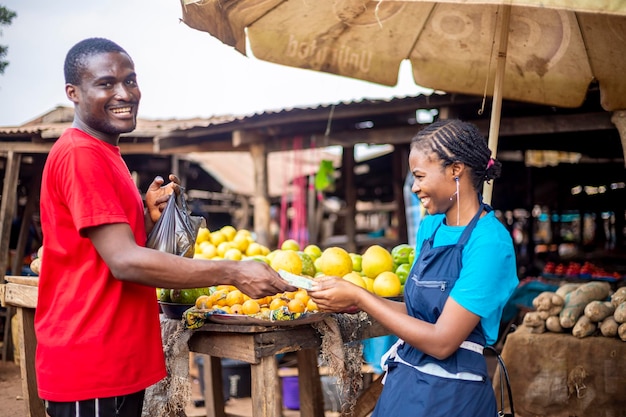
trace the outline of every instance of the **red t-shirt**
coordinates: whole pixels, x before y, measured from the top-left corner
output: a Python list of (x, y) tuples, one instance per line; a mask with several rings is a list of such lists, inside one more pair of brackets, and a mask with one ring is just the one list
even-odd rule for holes
[(155, 288), (122, 281), (115, 278), (89, 239), (81, 235), (85, 228), (112, 223), (128, 223), (138, 245), (144, 246), (146, 241), (143, 203), (118, 147), (106, 143), (72, 127), (63, 134), (51, 149), (43, 173), (40, 203), (43, 238), (43, 251), (35, 323), (37, 341), (36, 366), (39, 397), (53, 401), (72, 401), (125, 395), (139, 391), (163, 379), (166, 375)]

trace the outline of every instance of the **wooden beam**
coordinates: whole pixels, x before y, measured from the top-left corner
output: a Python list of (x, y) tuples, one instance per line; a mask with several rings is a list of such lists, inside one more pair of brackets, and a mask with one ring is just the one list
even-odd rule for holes
[[(13, 152), (25, 154), (48, 154), (54, 143), (13, 142), (0, 142), (0, 154), (6, 154), (10, 152)], [(152, 143), (147, 142), (143, 143), (120, 143), (119, 147), (122, 154), (149, 154), (158, 153), (158, 148)]]
[(53, 143), (45, 143), (23, 142), (0, 142), (0, 154), (5, 154), (10, 152), (25, 153), (49, 153)]
[[(547, 134), (579, 132), (583, 131), (614, 130), (615, 128), (611, 121), (611, 114), (608, 112), (560, 115), (553, 115), (522, 117), (511, 117), (502, 119), (499, 133), (499, 137), (512, 136), (543, 135)], [(489, 120), (477, 120), (472, 122), (477, 125), (484, 134), (489, 130)]]
[(7, 164), (5, 172), (4, 181), (2, 192), (2, 198), (0, 204), (0, 283), (2, 282), (5, 275), (8, 264), (10, 233), (17, 203), (17, 186), (21, 161), (21, 154), (13, 151), (9, 151), (7, 157)]

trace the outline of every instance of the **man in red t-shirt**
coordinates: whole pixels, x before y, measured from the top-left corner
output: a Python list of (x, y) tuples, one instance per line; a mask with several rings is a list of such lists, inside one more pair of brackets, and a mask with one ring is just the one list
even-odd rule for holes
[(41, 192), (41, 219), (43, 235), (43, 250), (35, 324), (37, 339), (36, 367), (39, 395), (46, 403), (46, 411), (50, 417), (86, 417), (141, 416), (144, 390), (166, 376), (155, 288), (194, 288), (222, 284), (235, 285), (254, 298), (294, 289), (266, 264), (190, 259), (145, 248), (146, 237), (160, 216), (170, 193), (178, 190), (178, 179), (170, 174), (170, 183), (164, 186), (162, 177), (155, 178), (146, 193), (146, 210), (118, 147), (119, 135), (134, 130), (140, 96), (133, 61), (119, 45), (103, 38), (90, 38), (77, 43), (67, 54), (64, 67), (67, 97), (74, 103), (75, 114), (73, 124), (52, 147), (44, 168)]

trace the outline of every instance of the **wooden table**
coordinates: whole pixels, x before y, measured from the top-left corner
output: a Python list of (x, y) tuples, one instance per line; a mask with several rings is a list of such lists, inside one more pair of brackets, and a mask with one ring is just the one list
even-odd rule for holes
[[(205, 400), (208, 416), (225, 417), (223, 400), (220, 358), (226, 358), (240, 360), (251, 364), (252, 417), (282, 417), (282, 397), (276, 354), (296, 351), (299, 380), (308, 382), (299, 384), (300, 406), (301, 417), (324, 417), (324, 406), (317, 359), (321, 340), (319, 333), (310, 325), (294, 326), (274, 326), (207, 324), (193, 333), (189, 343), (190, 351), (210, 356), (209, 364), (205, 361), (204, 370), (205, 382)], [(364, 327), (360, 335), (363, 339), (389, 334), (382, 326), (374, 322)]]
[[(317, 360), (321, 339), (319, 333), (309, 324), (294, 327), (274, 326), (215, 324), (210, 323), (194, 331), (189, 341), (190, 350), (197, 353), (208, 355), (209, 359), (204, 366), (205, 386), (205, 402), (208, 416), (225, 417), (221, 372), (221, 358), (241, 360), (251, 364), (252, 412), (253, 417), (282, 417), (282, 395), (275, 354), (297, 351), (299, 381), (308, 381), (299, 385), (301, 417), (324, 417), (323, 398)], [(38, 397), (35, 370), (35, 359), (36, 341), (34, 329), (34, 317), (37, 300), (37, 277), (5, 277), (8, 283), (0, 286), (0, 299), (3, 304), (15, 306), (21, 327), (19, 346), (24, 398), (28, 417), (46, 417), (42, 401)], [(379, 323), (373, 322), (365, 326), (358, 336), (364, 339), (389, 334)]]
[(38, 396), (35, 369), (35, 362), (36, 340), (34, 326), (35, 309), (37, 302), (37, 292), (38, 278), (22, 276), (4, 276), (7, 283), (0, 285), (0, 302), (4, 305), (17, 306), (16, 313), (20, 330), (18, 343), (22, 381), (22, 390), (28, 417), (45, 417), (46, 415), (43, 403)]

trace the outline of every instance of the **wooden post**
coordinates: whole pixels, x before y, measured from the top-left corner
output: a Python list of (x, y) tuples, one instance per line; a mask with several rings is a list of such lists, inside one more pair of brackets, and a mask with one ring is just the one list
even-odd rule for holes
[(624, 158), (626, 168), (626, 110), (614, 111), (611, 117), (611, 121), (617, 129), (620, 136)]
[(397, 232), (397, 242), (404, 243), (408, 242), (406, 211), (404, 195), (404, 184), (406, 176), (408, 163), (408, 156), (406, 153), (405, 148), (398, 145), (395, 145), (392, 157), (392, 184), (394, 199), (397, 203), (395, 212)]
[(267, 156), (265, 144), (261, 142), (250, 144), (250, 153), (252, 157), (254, 168), (254, 178), (255, 182), (254, 199), (254, 230), (257, 236), (256, 241), (268, 247), (271, 241), (270, 230), (270, 206), (268, 188), (268, 179)]
[[(15, 275), (21, 275), (21, 269), (23, 261), (23, 257), (28, 239), (28, 236), (34, 213), (39, 211), (39, 198), (42, 172), (38, 172), (31, 181), (28, 198), (22, 217), (18, 240), (16, 247), (16, 255), (11, 266), (12, 274)], [(37, 166), (42, 166), (39, 162)]]
[(277, 359), (273, 356), (260, 357), (259, 365), (251, 367), (252, 412), (252, 417), (282, 417), (282, 394), (280, 385), (280, 381), (277, 375), (278, 371)]
[(19, 175), (21, 160), (21, 154), (11, 150), (7, 154), (7, 164), (5, 172), (4, 183), (2, 191), (2, 198), (0, 204), (0, 284), (5, 276), (8, 264), (9, 246), (10, 234), (12, 222), (15, 214), (15, 210), (17, 199), (17, 186)]
[(303, 349), (297, 351), (299, 389), (300, 409), (301, 417), (324, 417), (324, 401), (322, 387), (317, 360), (318, 356), (318, 351), (315, 347), (311, 349)]
[(342, 159), (342, 176), (346, 199), (346, 210), (344, 219), (346, 238), (347, 236), (346, 250), (349, 252), (357, 252), (356, 237), (356, 222), (355, 218), (356, 214), (356, 189), (354, 175), (355, 160), (354, 157), (354, 146), (347, 146), (343, 148)]
[(222, 373), (221, 358), (207, 355), (203, 355), (204, 361), (203, 372), (204, 384), (205, 382), (204, 397), (207, 416), (222, 417), (226, 417), (226, 414), (224, 410), (224, 398), (222, 382)]

